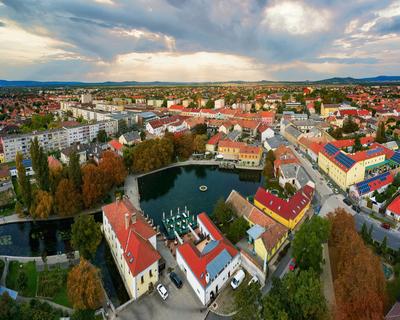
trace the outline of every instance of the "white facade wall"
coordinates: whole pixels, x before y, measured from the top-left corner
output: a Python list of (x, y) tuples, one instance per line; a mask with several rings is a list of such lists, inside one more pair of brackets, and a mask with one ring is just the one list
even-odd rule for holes
[[(119, 242), (115, 233), (103, 211), (103, 228), (105, 237), (108, 243), (116, 265), (129, 295), (133, 299), (137, 299), (148, 290), (140, 290), (140, 284), (142, 276), (146, 277), (146, 281), (150, 276), (150, 269), (152, 273), (151, 281), (155, 285), (158, 281), (159, 277), (158, 270), (158, 260), (154, 263), (137, 275), (135, 277), (131, 274), (129, 266), (124, 257), (124, 250)], [(156, 235), (149, 240), (154, 247), (156, 244)]]
[(217, 109), (223, 108), (225, 105), (225, 100), (223, 99), (218, 99), (214, 101), (214, 108)]
[(271, 128), (267, 128), (266, 130), (261, 133), (261, 140), (262, 142), (273, 137), (274, 137), (274, 132)]
[(231, 261), (224, 269), (213, 281), (208, 283), (206, 287), (203, 287), (200, 283), (197, 278), (193, 273), (188, 265), (184, 259), (181, 255), (178, 248), (176, 252), (176, 257), (177, 263), (179, 267), (184, 273), (188, 282), (203, 305), (207, 305), (210, 301), (212, 293), (213, 292), (215, 297), (217, 294), (217, 287), (219, 293), (222, 289), (234, 274), (239, 267), (241, 262), (240, 254), (236, 255)]
[(64, 148), (68, 146), (68, 141), (66, 131), (62, 130), (43, 131), (43, 132), (15, 135), (6, 136), (2, 137), (3, 150), (5, 159), (5, 162), (13, 161), (18, 151), (25, 156), (29, 156), (31, 142), (36, 136), (38, 139), (39, 145), (47, 151), (55, 150), (59, 150)]

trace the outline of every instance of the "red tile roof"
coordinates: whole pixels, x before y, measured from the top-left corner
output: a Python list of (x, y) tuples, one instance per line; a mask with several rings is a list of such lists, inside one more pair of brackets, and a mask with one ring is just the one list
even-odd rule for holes
[(212, 145), (217, 145), (221, 139), (222, 139), (224, 135), (223, 132), (218, 132), (218, 133), (211, 137), (207, 143), (207, 144)]
[(386, 209), (397, 215), (400, 215), (400, 196), (397, 196), (390, 204)]
[(311, 202), (314, 192), (314, 188), (307, 184), (302, 188), (295, 193), (290, 199), (286, 200), (280, 198), (272, 194), (266, 190), (261, 187), (259, 187), (256, 194), (254, 199), (275, 213), (287, 220), (294, 220), (301, 211)]
[(109, 141), (108, 145), (109, 144), (114, 150), (120, 151), (123, 147), (123, 146), (119, 141), (114, 139), (114, 140)]
[(179, 246), (177, 249), (188, 266), (196, 277), (198, 281), (203, 287), (207, 287), (206, 276), (206, 269), (207, 265), (211, 262), (224, 250), (226, 250), (232, 258), (239, 254), (238, 250), (225, 238), (223, 236), (219, 230), (205, 213), (201, 213), (198, 217), (198, 220), (200, 220), (208, 231), (212, 236), (218, 243), (215, 248), (210, 251), (206, 253), (200, 252), (191, 242), (187, 242)]
[[(129, 200), (125, 198), (105, 206), (102, 209), (104, 214), (110, 223), (118, 241), (124, 250), (124, 257), (128, 265), (133, 276), (135, 276), (146, 269), (151, 265), (159, 260), (161, 257), (157, 250), (152, 245), (149, 240), (149, 239), (157, 234), (145, 220), (142, 215), (132, 204)], [(125, 221), (125, 214), (136, 216), (136, 222), (128, 224), (130, 225), (126, 229)]]

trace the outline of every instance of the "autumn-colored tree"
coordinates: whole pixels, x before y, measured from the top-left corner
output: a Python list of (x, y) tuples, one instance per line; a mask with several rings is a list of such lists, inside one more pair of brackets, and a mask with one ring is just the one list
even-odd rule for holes
[(175, 153), (179, 158), (184, 159), (188, 159), (193, 153), (193, 137), (191, 133), (186, 133), (176, 138), (174, 142)]
[(358, 234), (355, 228), (353, 218), (343, 209), (338, 209), (333, 213), (329, 214), (329, 219), (331, 222), (331, 233), (329, 241), (332, 269), (334, 277), (334, 285), (337, 305), (335, 317), (338, 320), (359, 320), (361, 315), (363, 319), (369, 320), (382, 319), (383, 317), (386, 298), (385, 280), (380, 260), (364, 243), (362, 239)]
[(55, 194), (59, 183), (63, 177), (63, 168), (61, 167), (56, 167), (54, 168), (50, 168), (49, 173), (49, 186), (50, 191), (53, 195)]
[(72, 152), (70, 156), (70, 158), (68, 166), (68, 177), (74, 184), (76, 189), (80, 190), (80, 189), (82, 185), (82, 174), (79, 160), (79, 156), (76, 152)]
[(35, 191), (34, 196), (34, 200), (32, 205), (30, 209), (30, 213), (33, 218), (46, 219), (47, 219), (50, 214), (52, 213), (53, 205), (53, 198), (51, 194), (48, 192), (40, 189)]
[(55, 205), (56, 211), (59, 215), (64, 216), (71, 216), (77, 213), (81, 210), (82, 206), (82, 197), (80, 193), (76, 189), (72, 181), (68, 179), (63, 179), (58, 183), (55, 195)]
[(198, 153), (204, 153), (205, 151), (205, 147), (207, 139), (207, 136), (205, 135), (196, 135), (193, 140), (193, 150), (197, 152)]
[(97, 309), (104, 302), (104, 294), (98, 269), (96, 268), (83, 258), (81, 258), (79, 265), (75, 266), (68, 274), (67, 287), (68, 297), (74, 309), (80, 310), (89, 309)]
[(83, 187), (82, 185), (83, 200), (85, 207), (88, 208), (99, 202), (101, 198), (105, 195), (106, 190), (109, 179), (96, 165), (92, 164), (87, 164), (82, 168), (83, 176)]
[(124, 164), (123, 158), (111, 151), (106, 151), (102, 154), (102, 158), (99, 165), (99, 169), (110, 179), (110, 186), (109, 187), (117, 185), (121, 185), (124, 181), (127, 175), (127, 171)]

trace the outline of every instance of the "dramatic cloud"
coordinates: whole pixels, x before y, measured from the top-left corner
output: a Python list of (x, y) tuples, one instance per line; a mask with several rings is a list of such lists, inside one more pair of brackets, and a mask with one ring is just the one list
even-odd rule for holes
[(315, 79), (334, 76), (372, 76), (376, 74), (400, 74), (400, 61), (396, 58), (400, 52), (400, 1), (296, 0), (146, 0), (60, 0), (56, 1), (38, 0), (0, 0), (0, 64), (0, 78), (14, 79), (85, 80), (92, 81), (115, 80), (164, 80), (183, 81), (284, 79), (288, 80)]

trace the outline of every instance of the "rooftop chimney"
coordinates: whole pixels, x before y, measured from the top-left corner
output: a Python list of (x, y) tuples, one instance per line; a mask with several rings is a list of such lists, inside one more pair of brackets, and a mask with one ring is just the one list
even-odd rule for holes
[(137, 219), (137, 215), (136, 212), (133, 212), (131, 215), (131, 223), (134, 224), (135, 224)]
[(130, 218), (129, 215), (130, 217), (129, 213), (126, 213), (125, 216), (125, 225), (126, 231), (129, 227), (130, 222), (129, 219)]

